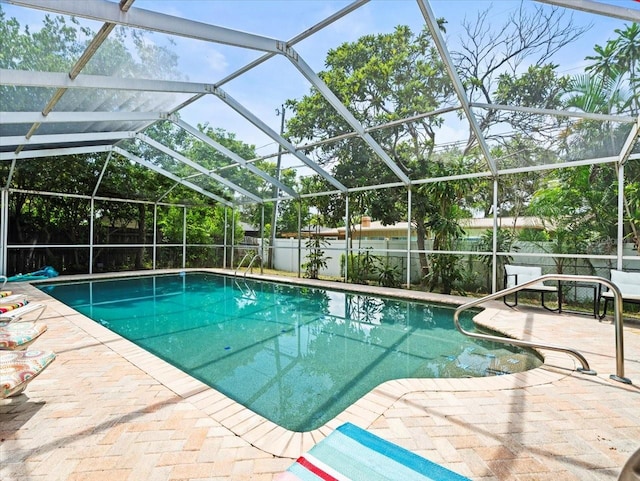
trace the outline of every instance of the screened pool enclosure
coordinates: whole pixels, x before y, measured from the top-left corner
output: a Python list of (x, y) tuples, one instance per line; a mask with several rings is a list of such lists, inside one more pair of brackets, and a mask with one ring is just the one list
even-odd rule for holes
[[(542, 265), (544, 272), (607, 275), (610, 268), (640, 271), (640, 2), (566, 0), (481, 2), (409, 1), (256, 2), (152, 0), (2, 0), (0, 75), (0, 274), (9, 276), (51, 265), (63, 273), (89, 273), (135, 269), (202, 267), (234, 268), (247, 252), (257, 253), (264, 265), (301, 276), (319, 253), (318, 274), (397, 285), (423, 282), (443, 292), (494, 291), (501, 287), (503, 264)], [(471, 219), (485, 219), (488, 227), (474, 234)], [(368, 276), (361, 275), (363, 260), (378, 263)]]

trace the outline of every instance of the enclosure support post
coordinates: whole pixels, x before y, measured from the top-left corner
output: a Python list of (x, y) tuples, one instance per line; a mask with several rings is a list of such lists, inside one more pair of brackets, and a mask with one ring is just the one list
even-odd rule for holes
[(497, 291), (497, 261), (498, 257), (497, 254), (498, 220), (498, 214), (497, 210), (498, 198), (498, 177), (496, 176), (493, 180), (493, 203), (492, 207), (493, 211), (493, 228), (492, 251), (492, 270), (491, 274), (492, 278), (492, 288), (491, 292), (494, 293)]
[(8, 261), (7, 257), (8, 233), (8, 215), (9, 193), (8, 189), (0, 189), (0, 247), (0, 275), (7, 275), (7, 265)]
[(92, 195), (90, 202), (90, 211), (89, 234), (89, 260), (88, 273), (91, 274), (93, 273), (93, 269), (94, 241), (94, 229), (95, 207), (95, 201)]
[[(274, 249), (276, 236), (276, 226), (278, 218), (279, 198), (279, 189), (277, 184), (273, 184), (274, 194), (273, 210), (269, 243), (267, 268), (274, 268), (274, 257), (275, 253)], [(283, 150), (282, 145), (278, 145), (278, 153), (277, 157), (275, 178), (280, 181), (281, 162)], [(286, 110), (284, 104), (282, 104), (281, 108), (276, 110), (277, 115), (281, 116), (280, 134), (281, 138), (284, 134), (285, 120), (285, 114)]]
[(155, 203), (153, 213), (153, 246), (152, 261), (152, 265), (154, 270), (156, 269), (157, 255), (157, 203)]
[(263, 274), (263, 269), (264, 249), (264, 238), (265, 216), (265, 210), (264, 203), (262, 203), (261, 209), (261, 213), (260, 236), (260, 273)]
[(183, 227), (182, 250), (182, 269), (186, 268), (186, 251), (187, 229), (187, 208), (185, 205), (183, 208)]
[(223, 268), (226, 269), (227, 265), (227, 240), (228, 218), (228, 209), (225, 205), (224, 210), (224, 224), (223, 241), (224, 245), (223, 246)]
[(95, 197), (99, 188), (108, 166), (112, 157), (112, 151), (108, 152), (105, 162), (102, 167), (101, 172), (95, 185), (92, 194), (91, 199), (90, 216), (91, 214), (90, 223), (90, 234), (89, 244), (90, 248), (89, 253), (89, 268), (88, 270), (89, 274), (93, 274), (94, 254), (94, 241), (95, 205)]
[(344, 275), (344, 282), (346, 283), (348, 279), (349, 267), (350, 251), (349, 247), (350, 235), (350, 221), (349, 202), (349, 198), (348, 193), (345, 193), (345, 252)]
[(617, 210), (618, 208), (617, 216), (618, 220), (617, 231), (617, 253), (616, 270), (622, 270), (623, 266), (624, 242), (624, 190), (625, 184), (624, 169), (624, 165), (621, 161), (617, 163), (618, 171), (618, 203)]
[(406, 284), (406, 288), (409, 289), (411, 285), (411, 230), (412, 208), (412, 193), (411, 186), (408, 186), (407, 191), (407, 251), (407, 265)]
[(230, 267), (233, 268), (234, 262), (235, 239), (235, 204), (233, 204), (231, 210), (231, 244), (232, 242), (231, 250), (230, 263)]
[(301, 276), (301, 227), (302, 217), (301, 213), (302, 203), (299, 199), (298, 201), (298, 263), (297, 261), (298, 268), (297, 277), (300, 278)]

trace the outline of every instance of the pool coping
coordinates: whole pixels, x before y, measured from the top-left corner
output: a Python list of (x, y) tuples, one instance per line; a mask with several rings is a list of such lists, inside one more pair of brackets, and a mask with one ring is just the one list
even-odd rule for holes
[[(383, 382), (320, 428), (307, 432), (290, 431), (249, 410), (242, 405), (115, 333), (37, 289), (34, 285), (42, 283), (91, 280), (147, 275), (172, 274), (179, 272), (208, 272), (228, 275), (234, 273), (228, 270), (195, 268), (84, 275), (64, 276), (40, 282), (22, 283), (31, 299), (42, 302), (102, 344), (154, 378), (182, 398), (189, 401), (213, 419), (256, 448), (275, 456), (293, 458), (306, 451), (346, 421), (367, 428), (404, 396), (410, 393), (430, 391), (464, 392), (492, 390), (508, 390), (552, 383), (575, 372), (576, 364), (575, 359), (564, 353), (552, 351), (541, 352), (544, 362), (540, 367), (524, 372), (490, 377), (455, 379), (401, 379)], [(246, 274), (248, 277), (282, 283), (317, 287), (441, 304), (459, 305), (469, 302), (469, 298), (398, 289), (278, 276)], [(532, 340), (530, 331), (524, 331), (510, 320), (522, 314), (518, 311), (506, 311), (500, 302), (492, 301), (485, 304), (483, 310), (473, 318), (476, 323), (514, 338)]]

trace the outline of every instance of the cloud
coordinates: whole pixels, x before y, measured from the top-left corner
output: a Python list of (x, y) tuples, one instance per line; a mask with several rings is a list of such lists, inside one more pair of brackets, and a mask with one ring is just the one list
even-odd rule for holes
[(206, 53), (203, 57), (206, 62), (205, 62), (211, 72), (217, 76), (223, 75), (229, 68), (229, 64), (226, 57), (223, 53), (216, 50), (217, 49), (208, 48)]

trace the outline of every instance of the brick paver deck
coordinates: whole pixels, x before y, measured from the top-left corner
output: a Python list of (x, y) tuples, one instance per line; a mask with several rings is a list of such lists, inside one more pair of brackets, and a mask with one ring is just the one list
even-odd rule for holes
[[(599, 322), (584, 316), (554, 315), (535, 308), (507, 309), (495, 302), (480, 316), (480, 322), (519, 338), (568, 345), (581, 351), (599, 375), (589, 376), (576, 372), (577, 360), (565, 354), (544, 350), (545, 366), (528, 372), (483, 379), (400, 380), (384, 383), (324, 427), (309, 433), (292, 433), (260, 417), (23, 282), (11, 288), (49, 305), (42, 319), (49, 329), (32, 347), (55, 350), (59, 358), (18, 397), (0, 401), (0, 478), (4, 481), (62, 481), (269, 480), (338, 425), (347, 420), (475, 480), (562, 481), (616, 480), (623, 464), (640, 445), (640, 325), (629, 324), (624, 328), (625, 376), (633, 381), (632, 386), (608, 379), (616, 371), (614, 327), (610, 321)], [(418, 298), (433, 298), (424, 293), (411, 293)]]

